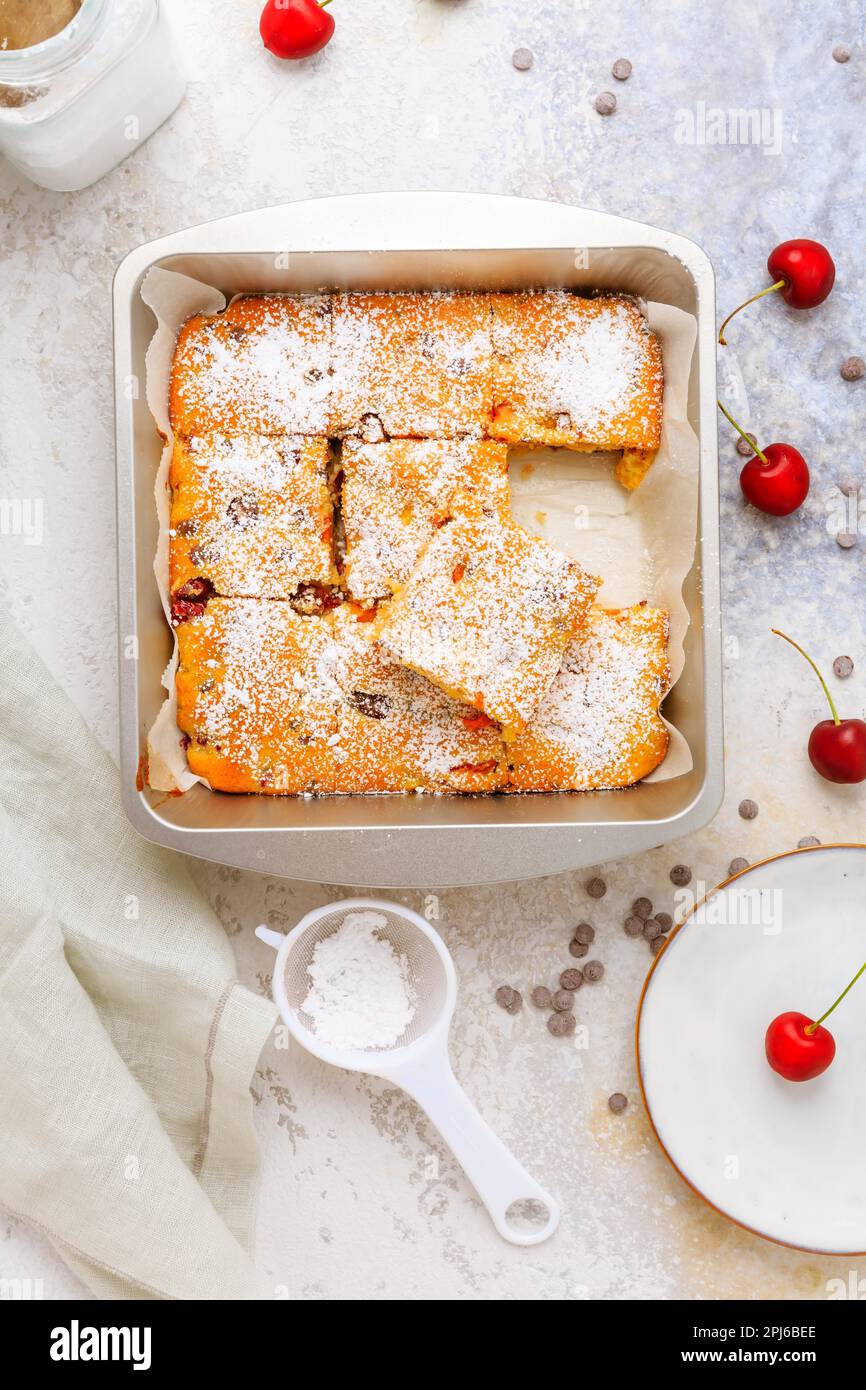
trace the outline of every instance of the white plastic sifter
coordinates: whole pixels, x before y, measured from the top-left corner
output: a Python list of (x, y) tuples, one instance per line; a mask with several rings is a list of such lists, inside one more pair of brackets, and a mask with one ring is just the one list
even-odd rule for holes
[[(273, 974), (273, 995), (285, 1023), (298, 1043), (323, 1061), (347, 1070), (361, 1071), (397, 1084), (417, 1101), (446, 1140), (488, 1210), (498, 1232), (510, 1242), (530, 1246), (549, 1238), (558, 1226), (560, 1211), (554, 1199), (525, 1171), (475, 1109), (453, 1075), (448, 1053), (448, 1036), (456, 999), (456, 977), (452, 959), (437, 932), (417, 913), (387, 901), (359, 898), (329, 904), (307, 914), (287, 936), (259, 925), (255, 935), (278, 951)], [(399, 1041), (388, 1048), (341, 1050), (318, 1040), (313, 1020), (301, 1010), (310, 985), (308, 970), (316, 944), (339, 928), (348, 912), (365, 910), (381, 913), (387, 925), (379, 932), (407, 962), (410, 981), (416, 997), (415, 1015)]]

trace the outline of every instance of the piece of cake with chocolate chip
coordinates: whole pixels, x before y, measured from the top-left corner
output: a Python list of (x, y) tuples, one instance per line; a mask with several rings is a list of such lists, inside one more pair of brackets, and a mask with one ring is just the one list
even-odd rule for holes
[(239, 297), (218, 315), (195, 315), (181, 327), (175, 351), (170, 382), (170, 418), (173, 431), (189, 436), (213, 432), (232, 434), (300, 434), (324, 436), (328, 434), (331, 353), (330, 300), (328, 296), (265, 295)]
[(619, 610), (592, 609), (587, 622), (566, 650), (561, 669), (526, 729), (508, 749), (508, 790), (521, 791), (592, 790), (625, 788), (644, 778), (664, 760), (670, 736), (658, 708), (670, 682), (667, 649), (669, 619), (666, 611), (641, 604)]
[(464, 495), (453, 503), (454, 518), (434, 533), (405, 585), (388, 606), (378, 629), (384, 643), (399, 661), (438, 685), (452, 698), (466, 703), (501, 726), (503, 738), (510, 742), (530, 719), (555, 678), (565, 649), (583, 623), (601, 582), (570, 559), (490, 506), (479, 505)]
[(513, 444), (559, 446), (578, 451), (622, 451), (616, 475), (628, 490), (634, 490), (650, 466), (661, 441), (663, 373), (660, 345), (633, 297), (609, 294), (588, 299), (564, 290), (496, 294), (492, 296), (493, 402), (489, 435)]
[(332, 585), (337, 579), (332, 547), (333, 505), (329, 482), (330, 451), (327, 440), (303, 437), (207, 434), (175, 439), (169, 475), (171, 494), (169, 554), (170, 588), (174, 597), (193, 581), (205, 579), (215, 594), (232, 597), (290, 598), (302, 584)]
[(486, 498), (497, 507), (509, 511), (506, 445), (497, 442), (473, 440), (395, 440), (378, 444), (364, 444), (357, 440), (345, 439), (342, 451), (342, 516), (345, 552), (344, 577), (352, 597), (368, 603), (389, 595), (405, 583), (429, 538), (450, 516), (453, 499), (461, 489)]
[(334, 296), (332, 307), (332, 358), (333, 372), (329, 434), (339, 436), (356, 435), (370, 444), (394, 437), (431, 437), (484, 436), (493, 404), (489, 297), (468, 293), (349, 293)]

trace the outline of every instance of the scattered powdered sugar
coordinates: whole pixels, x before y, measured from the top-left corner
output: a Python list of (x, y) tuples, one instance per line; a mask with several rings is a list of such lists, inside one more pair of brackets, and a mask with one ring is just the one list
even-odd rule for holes
[(307, 970), (311, 984), (301, 1008), (312, 1019), (317, 1040), (335, 1047), (351, 1049), (385, 1048), (396, 1044), (415, 1016), (416, 993), (410, 981), (408, 962), (381, 933), (387, 928), (387, 919), (379, 912), (363, 911), (348, 914), (337, 931), (317, 943)]

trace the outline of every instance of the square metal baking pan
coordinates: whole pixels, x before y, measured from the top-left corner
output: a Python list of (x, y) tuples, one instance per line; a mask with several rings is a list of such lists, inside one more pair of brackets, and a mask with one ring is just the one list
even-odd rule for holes
[[(176, 233), (137, 248), (119, 265), (113, 290), (116, 394), (121, 761), (124, 806), (134, 826), (149, 840), (207, 859), (303, 880), (373, 887), (433, 887), (532, 878), (623, 857), (683, 836), (708, 822), (721, 804), (723, 780), (714, 276), (705, 252), (685, 238), (624, 219), (558, 204), (488, 195), (388, 193), (300, 202), (235, 216)], [(143, 277), (155, 265), (185, 273), (227, 293), (351, 288), (520, 288), (533, 285), (618, 289), (679, 307), (696, 316), (698, 328), (689, 392), (689, 414), (700, 443), (700, 508), (696, 562), (684, 589), (691, 620), (685, 646), (685, 669), (664, 707), (688, 740), (695, 760), (691, 773), (667, 782), (641, 784), (628, 791), (482, 797), (399, 795), (302, 799), (226, 795), (198, 785), (180, 798), (136, 788), (136, 770), (164, 693), (160, 680), (172, 647), (152, 570), (158, 530), (153, 491), (161, 445), (142, 391), (129, 391), (130, 380), (144, 386), (145, 355), (155, 324), (139, 293)]]

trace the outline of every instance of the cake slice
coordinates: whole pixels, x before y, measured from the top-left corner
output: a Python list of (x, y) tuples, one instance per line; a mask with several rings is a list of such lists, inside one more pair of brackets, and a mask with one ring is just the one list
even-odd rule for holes
[(337, 578), (332, 555), (333, 508), (329, 484), (329, 448), (326, 439), (207, 434), (175, 438), (169, 476), (172, 491), (169, 552), (170, 586), (173, 596), (193, 581), (206, 580), (215, 594), (232, 597), (290, 598), (301, 584), (333, 584)]
[(431, 437), (484, 436), (492, 405), (492, 376), (489, 298), (476, 293), (351, 293), (334, 296), (332, 305), (333, 369), (329, 433), (338, 436), (356, 434), (366, 442), (378, 442), (391, 437)]
[(467, 703), (501, 726), (503, 738), (510, 742), (531, 717), (557, 674), (566, 647), (582, 624), (601, 582), (540, 538), (532, 535), (500, 512), (461, 493), (453, 504), (453, 519), (434, 533), (405, 585), (388, 607), (379, 628), (381, 639), (399, 661), (441, 687), (453, 699)]
[(304, 794), (433, 791), (476, 792), (497, 790), (504, 778), (504, 749), (497, 731), (470, 709), (454, 703), (425, 680), (395, 663), (349, 604), (321, 617), (301, 617), (286, 602), (211, 598), (200, 613), (178, 626), (179, 661), (176, 682), (179, 724), (190, 768), (215, 790), (235, 793)]
[(342, 451), (342, 518), (345, 549), (345, 578), (351, 596), (368, 604), (391, 593), (405, 583), (432, 533), (448, 518), (454, 496), (461, 488), (508, 512), (507, 447), (498, 442), (470, 440), (396, 440), (375, 445), (346, 438)]
[(650, 774), (665, 758), (670, 736), (658, 709), (670, 679), (667, 655), (668, 614), (660, 609), (639, 605), (621, 610), (593, 609), (585, 626), (568, 647), (562, 667), (527, 728), (508, 749), (508, 790), (529, 792), (626, 788)]
[(586, 298), (561, 290), (492, 295), (493, 401), (489, 435), (513, 444), (560, 446), (579, 451), (624, 451), (617, 477), (631, 491), (650, 467), (661, 438), (663, 379), (661, 348), (634, 299), (620, 294)]
[(326, 296), (267, 295), (238, 297), (221, 314), (192, 316), (181, 328), (174, 356), (170, 384), (170, 418), (173, 430), (189, 436), (211, 432), (234, 434), (287, 434), (328, 435), (331, 354), (330, 299)]

